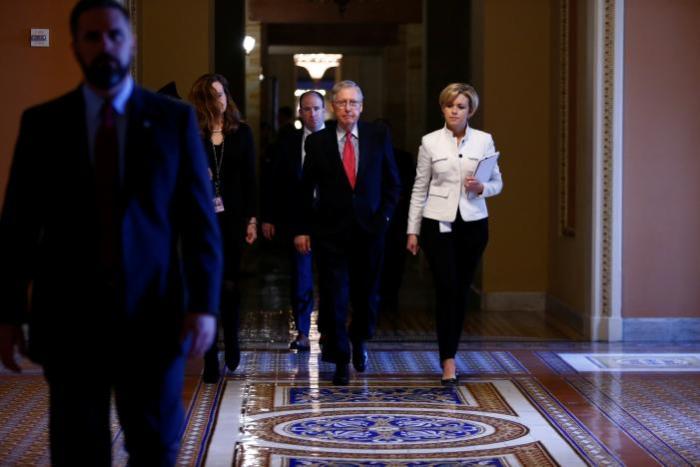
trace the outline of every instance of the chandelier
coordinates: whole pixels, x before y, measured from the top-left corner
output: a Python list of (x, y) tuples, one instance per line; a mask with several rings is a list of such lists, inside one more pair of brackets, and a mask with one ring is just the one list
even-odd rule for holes
[(318, 53), (316, 54), (295, 54), (293, 58), (296, 66), (304, 67), (308, 71), (311, 78), (317, 81), (321, 79), (327, 69), (339, 66), (343, 54), (328, 54)]

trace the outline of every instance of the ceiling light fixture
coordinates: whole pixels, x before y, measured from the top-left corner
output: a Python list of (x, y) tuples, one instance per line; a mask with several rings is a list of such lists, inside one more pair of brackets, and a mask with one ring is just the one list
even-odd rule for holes
[(339, 66), (342, 58), (342, 54), (328, 54), (319, 53), (315, 54), (294, 54), (294, 62), (296, 66), (303, 67), (307, 69), (311, 78), (317, 81), (321, 79), (327, 69)]

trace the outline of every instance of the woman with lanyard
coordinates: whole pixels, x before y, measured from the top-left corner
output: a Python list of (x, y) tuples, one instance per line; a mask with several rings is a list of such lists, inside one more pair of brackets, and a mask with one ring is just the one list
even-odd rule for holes
[[(248, 125), (241, 121), (239, 112), (231, 97), (227, 80), (219, 74), (206, 74), (196, 80), (188, 98), (194, 105), (208, 158), (210, 175), (214, 189), (214, 204), (222, 234), (224, 257), (224, 278), (221, 296), (221, 309), (220, 322), (224, 332), (225, 363), (230, 371), (235, 371), (240, 361), (238, 335), (240, 306), (240, 291), (239, 287), (242, 240), (251, 245), (257, 238), (255, 167), (255, 151), (251, 129)], [(217, 340), (205, 355), (203, 379), (204, 383), (216, 383), (220, 376)]]

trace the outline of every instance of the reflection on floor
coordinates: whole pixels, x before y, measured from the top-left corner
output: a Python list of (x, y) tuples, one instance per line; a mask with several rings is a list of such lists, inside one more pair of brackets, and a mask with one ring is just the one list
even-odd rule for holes
[[(457, 364), (461, 382), (455, 389), (439, 386), (440, 370), (435, 341), (433, 299), (429, 273), (419, 259), (409, 259), (397, 310), (383, 311), (374, 341), (369, 345), (370, 359), (366, 373), (352, 375), (350, 387), (334, 387), (329, 383), (334, 366), (320, 361), (316, 337), (312, 332), (312, 349), (305, 354), (287, 351), (287, 344), (294, 336), (293, 324), (285, 301), (287, 280), (284, 263), (264, 263), (264, 254), (257, 266), (262, 274), (251, 276), (248, 290), (260, 290), (258, 296), (248, 295), (245, 308), (257, 311), (245, 313), (242, 325), (247, 341), (240, 369), (224, 378), (217, 388), (221, 401), (204, 460), (207, 465), (350, 466), (399, 466), (630, 465), (700, 465), (700, 369), (695, 364), (700, 342), (666, 345), (586, 343), (574, 332), (537, 313), (480, 312), (474, 305), (468, 314)], [(571, 354), (591, 363), (596, 369), (578, 367)]]
[[(289, 352), (281, 342), (248, 342), (241, 369), (225, 378), (216, 389), (221, 399), (204, 460), (206, 465), (349, 466), (390, 466), (459, 465), (500, 466), (523, 465), (700, 465), (700, 368), (675, 371), (672, 366), (696, 358), (700, 342), (649, 347), (642, 344), (599, 344), (561, 339), (514, 341), (484, 339), (464, 341), (458, 359), (460, 383), (456, 388), (441, 387), (436, 344), (428, 342), (372, 342), (368, 371), (353, 376), (349, 387), (334, 387), (329, 382), (334, 367), (320, 361), (316, 344), (306, 353)], [(619, 371), (617, 366), (603, 371), (577, 371), (564, 357), (590, 354), (609, 362), (633, 362), (636, 371)]]
[[(352, 373), (349, 387), (335, 387), (329, 384), (334, 366), (320, 361), (316, 334), (312, 332), (311, 352), (295, 353), (286, 348), (294, 333), (290, 312), (287, 308), (285, 266), (273, 262), (255, 265), (266, 273), (247, 275), (244, 283), (243, 352), (240, 368), (213, 386), (200, 382), (201, 362), (189, 362), (183, 399), (188, 411), (178, 465), (241, 466), (453, 466), (700, 465), (700, 341), (664, 345), (637, 343), (604, 344), (580, 341), (574, 333), (536, 313), (483, 313), (472, 309), (468, 315), (457, 361), (460, 382), (456, 388), (442, 387), (434, 333), (432, 301), (429, 279), (418, 263), (410, 264), (398, 311), (382, 315), (376, 339), (369, 344), (369, 363), (366, 373)], [(32, 366), (22, 375), (11, 375), (0, 369), (0, 465), (48, 465), (46, 403), (46, 388), (38, 368)], [(126, 465), (122, 433), (115, 417), (113, 426), (114, 465)]]

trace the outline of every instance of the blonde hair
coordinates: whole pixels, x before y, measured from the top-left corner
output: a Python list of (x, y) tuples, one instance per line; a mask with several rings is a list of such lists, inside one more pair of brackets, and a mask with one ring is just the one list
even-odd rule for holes
[(442, 108), (451, 103), (460, 95), (464, 95), (469, 101), (469, 109), (468, 118), (472, 117), (477, 111), (479, 104), (479, 98), (477, 93), (473, 86), (465, 83), (451, 83), (442, 90), (439, 96), (439, 103), (441, 108)]

